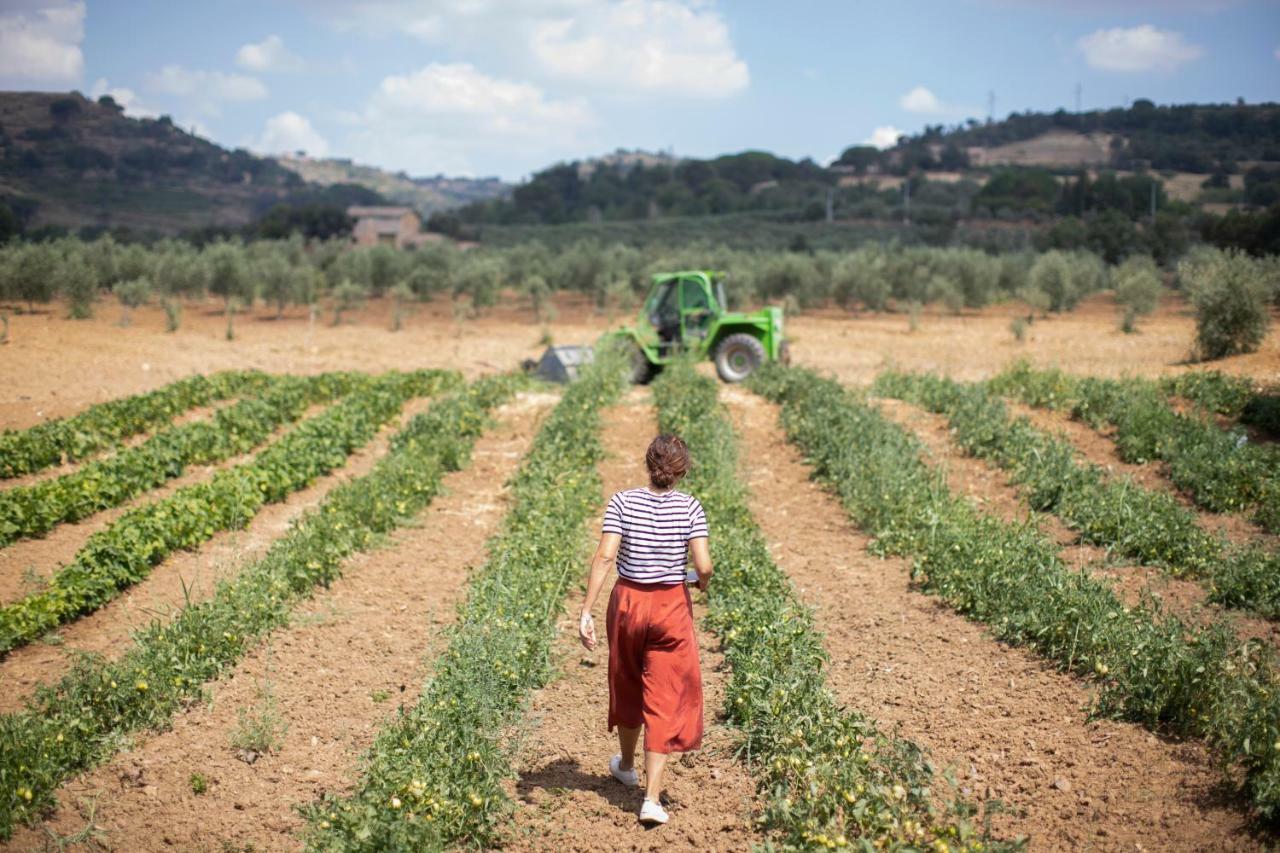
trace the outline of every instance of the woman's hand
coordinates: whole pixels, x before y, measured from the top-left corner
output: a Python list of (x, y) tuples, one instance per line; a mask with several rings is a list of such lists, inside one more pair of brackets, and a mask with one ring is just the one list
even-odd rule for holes
[(584, 647), (589, 650), (593, 650), (597, 643), (593, 617), (590, 613), (583, 613), (580, 618), (579, 629), (579, 638)]

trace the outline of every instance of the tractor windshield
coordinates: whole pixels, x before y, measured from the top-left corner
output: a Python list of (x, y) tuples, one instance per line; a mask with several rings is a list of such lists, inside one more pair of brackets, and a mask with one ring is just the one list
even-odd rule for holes
[(645, 306), (645, 313), (650, 322), (659, 333), (660, 337), (667, 337), (672, 329), (679, 328), (680, 315), (675, 282), (669, 281), (659, 286), (650, 297)]

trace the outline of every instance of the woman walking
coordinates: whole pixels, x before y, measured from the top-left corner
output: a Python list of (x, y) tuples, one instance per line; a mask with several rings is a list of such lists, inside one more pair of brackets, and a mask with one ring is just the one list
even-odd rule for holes
[(619, 575), (609, 600), (606, 625), (609, 648), (609, 731), (617, 727), (620, 751), (609, 763), (611, 775), (627, 787), (639, 787), (639, 775), (633, 762), (642, 727), (644, 731), (645, 796), (638, 817), (645, 824), (665, 824), (669, 816), (660, 802), (663, 772), (670, 753), (698, 750), (703, 735), (703, 703), (701, 675), (686, 577), (689, 554), (696, 570), (696, 586), (705, 590), (712, 573), (706, 518), (698, 499), (673, 487), (690, 469), (688, 449), (679, 437), (664, 434), (651, 441), (645, 456), (649, 485), (613, 494), (605, 511), (601, 538), (590, 567), (586, 597), (580, 617), (580, 638), (586, 649), (594, 649), (597, 643), (592, 610), (613, 566)]

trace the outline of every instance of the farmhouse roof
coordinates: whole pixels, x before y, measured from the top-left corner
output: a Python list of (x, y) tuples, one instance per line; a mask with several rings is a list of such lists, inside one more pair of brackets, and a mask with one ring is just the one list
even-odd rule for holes
[(397, 219), (408, 213), (416, 214), (412, 208), (405, 206), (352, 206), (347, 209), (347, 215), (357, 218), (375, 218), (379, 219), (388, 218)]

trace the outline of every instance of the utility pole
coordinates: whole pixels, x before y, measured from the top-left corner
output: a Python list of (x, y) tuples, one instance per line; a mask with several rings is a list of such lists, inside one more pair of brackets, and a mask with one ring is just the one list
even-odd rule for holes
[(1082, 111), (1082, 85), (1078, 82), (1075, 87), (1075, 112), (1079, 115)]
[(1152, 176), (1150, 187), (1150, 214), (1152, 223), (1154, 224), (1156, 214), (1157, 192), (1157, 184), (1156, 179)]
[(987, 99), (988, 103), (988, 109), (987, 124), (989, 125), (993, 123), (995, 110), (995, 98), (996, 98), (994, 90), (989, 90)]
[(910, 196), (910, 173), (904, 178), (903, 185), (904, 196), (903, 211), (903, 224), (909, 224)]
[(825, 221), (830, 224), (834, 219), (833, 211), (834, 203), (834, 188), (828, 187), (826, 192), (825, 211)]

